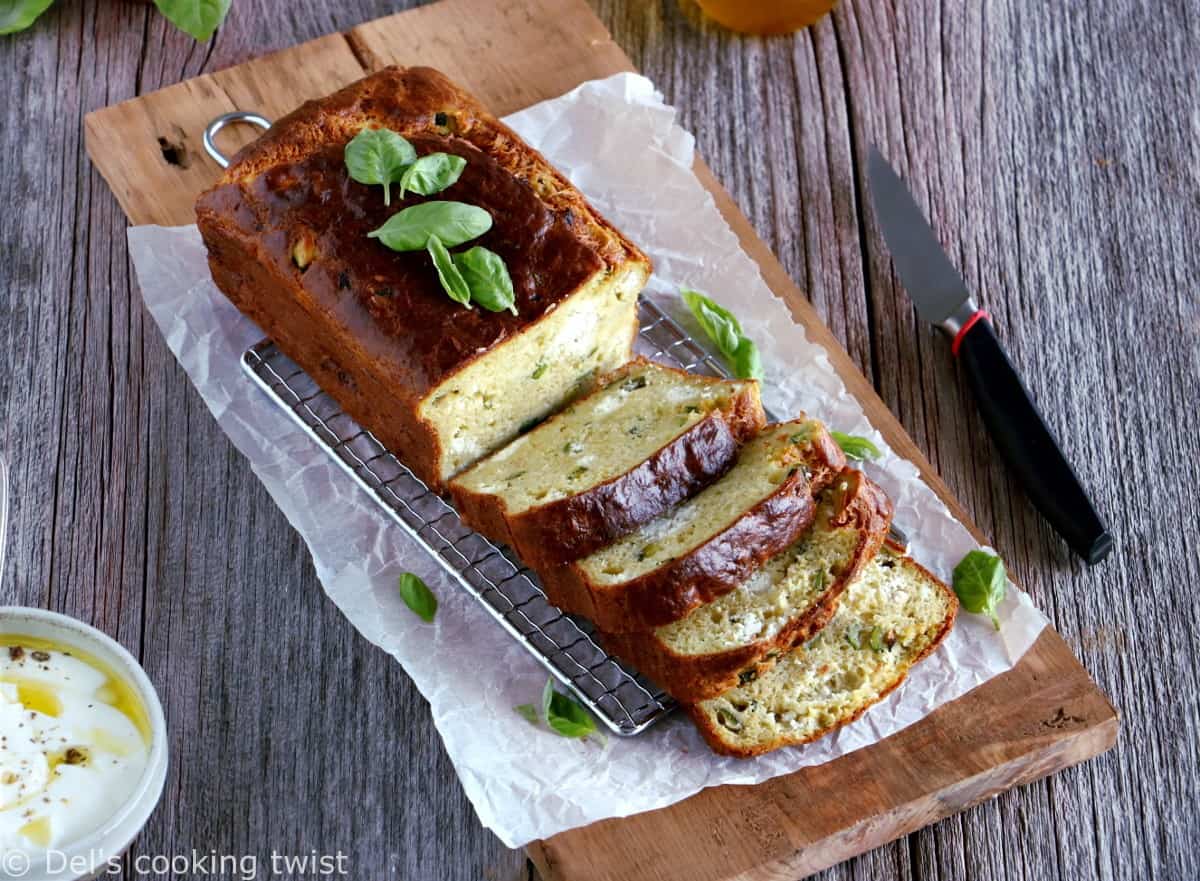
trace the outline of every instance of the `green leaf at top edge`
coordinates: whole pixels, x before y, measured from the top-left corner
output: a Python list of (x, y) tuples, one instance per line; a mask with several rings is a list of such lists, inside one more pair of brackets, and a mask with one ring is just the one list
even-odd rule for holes
[(51, 4), (54, 0), (0, 0), (0, 35), (13, 33), (25, 30), (33, 24), (36, 20)]
[(430, 235), (427, 242), (427, 249), (434, 263), (441, 285), (450, 298), (470, 309), (471, 290), (448, 252), (437, 235)]
[(953, 588), (962, 605), (968, 612), (988, 615), (998, 631), (1000, 627), (997, 610), (1006, 595), (1007, 577), (1003, 562), (1000, 557), (977, 548), (967, 553), (954, 569), (952, 579)]
[(155, 5), (163, 15), (177, 27), (198, 41), (203, 42), (210, 39), (219, 25), (223, 22), (231, 6), (231, 0), (154, 0)]
[(399, 577), (399, 590), (401, 597), (410, 610), (427, 623), (431, 623), (434, 619), (439, 604), (435, 596), (421, 578), (412, 573), (406, 572)]
[(830, 434), (848, 458), (858, 461), (869, 459), (875, 459), (881, 456), (881, 452), (877, 446), (866, 437), (850, 435), (839, 431), (831, 431)]

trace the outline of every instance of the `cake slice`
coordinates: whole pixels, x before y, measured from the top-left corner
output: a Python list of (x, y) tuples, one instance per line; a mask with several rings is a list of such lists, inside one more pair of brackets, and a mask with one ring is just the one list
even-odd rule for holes
[(694, 608), (736, 588), (759, 564), (790, 546), (811, 523), (815, 512), (812, 489), (831, 479), (845, 464), (843, 453), (819, 422), (804, 419), (770, 426), (742, 447), (735, 464), (724, 476), (697, 495), (600, 550), (573, 563), (539, 571), (548, 599), (566, 611), (589, 617), (602, 632), (619, 633), (652, 629), (682, 618)]
[(648, 632), (601, 635), (606, 648), (656, 682), (681, 703), (690, 704), (712, 698), (763, 674), (783, 652), (815, 635), (834, 614), (844, 589), (876, 555), (885, 539), (892, 515), (892, 504), (882, 490), (859, 471), (847, 468), (817, 498), (817, 511), (813, 524), (800, 540), (770, 560), (733, 591), (695, 609), (683, 619)]
[[(195, 208), (214, 280), (223, 293), (354, 418), (434, 488), (556, 410), (590, 385), (591, 378), (628, 362), (638, 325), (636, 300), (651, 271), (648, 259), (588, 204), (582, 195), (534, 149), (443, 75), (433, 69), (389, 67), (288, 114), (236, 155), (213, 188), (201, 195)], [(465, 203), (487, 211), (492, 227), (468, 243), (495, 251), (506, 264), (515, 292), (515, 314), (459, 305), (445, 293), (428, 253), (394, 251), (367, 235), (400, 211), (429, 199)], [(389, 128), (409, 140), (419, 158), (439, 151), (467, 160), (460, 177), (437, 195), (400, 197), (395, 185), (388, 205), (382, 188), (350, 179), (343, 154), (349, 141), (368, 128)]]
[(768, 672), (721, 695), (686, 708), (714, 752), (747, 758), (782, 747), (807, 743), (853, 721), (899, 686), (913, 665), (932, 652), (950, 631), (959, 606), (953, 591), (889, 542), (846, 590), (831, 622), (810, 641), (784, 655)]
[(597, 390), (468, 469), (451, 482), (450, 491), (462, 519), (475, 530), (513, 548), (526, 564), (536, 569), (562, 564), (586, 555), (623, 536), (711, 483), (732, 465), (741, 444), (758, 432), (765, 422), (756, 381), (733, 382), (692, 374), (640, 359), (605, 377)]

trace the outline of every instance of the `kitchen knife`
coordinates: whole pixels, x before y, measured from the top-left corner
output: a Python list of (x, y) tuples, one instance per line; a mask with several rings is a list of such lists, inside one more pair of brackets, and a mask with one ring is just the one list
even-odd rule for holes
[(1101, 561), (1111, 551), (1113, 540), (996, 337), (986, 312), (979, 308), (904, 183), (875, 148), (870, 149), (868, 180), (877, 218), (897, 273), (922, 318), (938, 326), (951, 338), (951, 354), (961, 358), (989, 433), (1036, 507), (1076, 553), (1091, 565)]

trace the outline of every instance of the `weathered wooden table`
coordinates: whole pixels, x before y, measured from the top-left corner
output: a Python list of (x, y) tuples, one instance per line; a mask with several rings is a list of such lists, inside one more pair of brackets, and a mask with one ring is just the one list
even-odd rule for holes
[[(1180, 0), (1140, 13), (1127, 3), (1028, 6), (845, 2), (832, 19), (793, 37), (747, 40), (706, 26), (672, 2), (601, 0), (595, 5), (618, 41), (678, 108), (706, 158), (860, 365), (1125, 717), (1122, 744), (1096, 761), (1005, 796), (826, 873), (837, 878), (1195, 878), (1200, 872), (1194, 836), (1200, 826), (1198, 695), (1200, 545), (1193, 530), (1200, 482), (1200, 312), (1193, 286), (1198, 267), (1200, 19)], [(516, 880), (533, 872), (478, 825), (447, 760), (420, 697), (397, 665), (357, 636), (320, 590), (302, 544), (204, 408), (143, 309), (127, 262), (124, 215), (83, 154), (81, 119), (86, 111), (406, 6), (373, 1), (258, 4), (241, 0), (212, 44), (201, 47), (168, 26), (147, 3), (62, 2), (26, 34), (0, 38), (3, 173), (0, 177), (0, 448), (14, 464), (13, 528), (0, 600), (57, 609), (96, 623), (138, 653), (164, 695), (174, 757), (165, 800), (134, 849), (143, 854), (344, 852), (354, 878)], [(863, 191), (862, 157), (871, 142), (900, 163), (981, 299), (1118, 537), (1117, 552), (1093, 570), (1072, 559), (998, 463), (943, 339), (917, 320), (893, 276)], [(285, 608), (288, 633), (266, 627)]]

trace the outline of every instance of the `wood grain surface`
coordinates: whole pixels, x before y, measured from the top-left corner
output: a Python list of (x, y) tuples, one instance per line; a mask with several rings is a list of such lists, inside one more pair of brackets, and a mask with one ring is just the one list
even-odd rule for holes
[[(893, 9), (849, 2), (830, 20), (793, 38), (746, 40), (710, 28), (674, 5), (606, 2), (596, 8), (621, 45), (679, 108), (702, 153), (877, 388), (1125, 715), (1124, 743), (1117, 751), (1077, 770), (1022, 789), (833, 870), (829, 877), (1194, 877), (1198, 864), (1189, 834), (1197, 827), (1197, 613), (1189, 599), (1200, 556), (1184, 515), (1195, 508), (1198, 310), (1189, 277), (1195, 265), (1197, 95), (1190, 75), (1200, 50), (1194, 17), (1182, 5), (1151, 16), (1109, 6), (1063, 14), (995, 3), (971, 13), (925, 1)], [(321, 594), (301, 544), (217, 429), (142, 310), (126, 264), (123, 214), (81, 154), (83, 112), (394, 10), (375, 3), (319, 4), (302, 0), (286, 7), (240, 4), (210, 47), (196, 47), (139, 3), (61, 4), (24, 36), (2, 38), (4, 121), (9, 173), (0, 179), (0, 234), (0, 395), (6, 417), (0, 446), (14, 462), (14, 533), (2, 598), (60, 609), (93, 621), (138, 651), (165, 695), (176, 751), (167, 798), (137, 847), (143, 853), (341, 850), (373, 876), (520, 879), (530, 870), (480, 828), (457, 786), (419, 697), (395, 664), (362, 643)], [(1118, 532), (1118, 553), (1096, 570), (1080, 568), (1039, 520), (994, 457), (943, 341), (917, 323), (893, 279), (862, 193), (858, 157), (874, 141), (908, 173), (970, 281), (991, 308), (1017, 362)], [(286, 640), (258, 624), (281, 607), (292, 611)]]
[[(528, 853), (547, 881), (620, 881), (647, 874), (664, 881), (754, 881), (809, 874), (872, 849), (1020, 784), (1084, 761), (1115, 745), (1118, 727), (1116, 713), (1059, 636), (1048, 629), (1015, 668), (881, 744), (824, 765), (805, 769), (756, 787), (721, 787), (654, 812), (570, 830), (531, 845)], [(84, 118), (88, 153), (134, 224), (191, 222), (200, 188), (217, 175), (217, 164), (203, 159), (198, 120), (214, 118), (231, 107), (253, 107), (272, 117), (386, 64), (430, 61), (501, 114), (555, 96), (579, 82), (627, 69), (631, 64), (583, 0), (527, 0), (505, 7), (475, 0), (448, 0), (365, 23), (340, 36), (320, 38), (90, 113)], [(970, 529), (970, 519), (785, 270), (702, 162), (696, 170), (776, 295), (784, 300), (811, 337), (824, 345), (834, 366), (889, 444), (915, 464), (932, 487)], [(444, 51), (446, 46), (473, 48), (470, 53)]]

